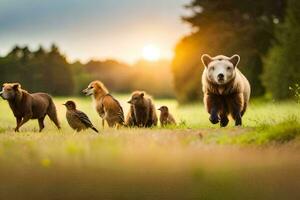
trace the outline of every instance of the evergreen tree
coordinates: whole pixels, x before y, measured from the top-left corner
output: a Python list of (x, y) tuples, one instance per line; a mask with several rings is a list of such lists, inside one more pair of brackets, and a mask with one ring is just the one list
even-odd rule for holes
[(271, 49), (267, 58), (263, 76), (265, 85), (267, 89), (272, 95), (276, 99), (284, 99), (293, 95), (289, 90), (289, 88), (300, 82), (300, 65), (299, 67), (300, 59), (300, 0), (288, 0), (287, 15), (284, 23), (278, 28), (277, 33), (277, 42), (272, 49)]
[(74, 90), (74, 83), (73, 76), (70, 65), (66, 60), (64, 56), (60, 54), (58, 47), (54, 45), (52, 45), (50, 52), (46, 52), (41, 46), (36, 52), (31, 52), (29, 48), (25, 46), (23, 48), (16, 46), (4, 57), (0, 58), (0, 78), (1, 82), (20, 82), (24, 88), (28, 89), (31, 92), (36, 92), (41, 91), (48, 92), (54, 95), (69, 95), (73, 94)]
[(74, 82), (72, 74), (71, 68), (66, 59), (60, 52), (58, 48), (55, 44), (53, 44), (49, 53), (46, 59), (44, 69), (44, 85), (48, 86), (48, 91), (52, 91), (50, 92), (57, 95), (69, 95), (73, 94), (74, 90)]

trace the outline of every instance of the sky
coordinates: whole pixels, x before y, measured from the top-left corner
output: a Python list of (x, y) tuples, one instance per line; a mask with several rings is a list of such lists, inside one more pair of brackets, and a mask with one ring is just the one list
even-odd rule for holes
[(176, 44), (181, 37), (189, 32), (190, 27), (181, 21), (180, 16), (186, 15), (187, 11), (182, 6), (190, 2), (190, 0), (0, 0), (0, 55), (4, 55), (15, 45), (28, 45), (33, 50), (37, 49), (40, 44), (48, 48), (53, 41), (67, 57), (71, 61), (80, 60), (84, 63), (90, 59), (117, 59), (125, 62), (132, 63), (142, 58), (144, 48), (148, 45), (156, 46), (160, 52), (160, 57), (170, 59), (173, 54), (173, 50)]

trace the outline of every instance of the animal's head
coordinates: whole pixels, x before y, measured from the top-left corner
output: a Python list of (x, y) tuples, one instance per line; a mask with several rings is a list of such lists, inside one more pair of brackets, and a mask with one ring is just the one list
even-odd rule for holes
[(2, 89), (1, 93), (0, 91), (0, 95), (3, 99), (7, 100), (11, 100), (15, 99), (16, 96), (21, 93), (21, 85), (18, 83), (4, 83)]
[(62, 105), (65, 105), (68, 110), (75, 110), (76, 109), (76, 105), (74, 101), (68, 101), (64, 104)]
[(104, 95), (108, 93), (108, 91), (102, 82), (98, 81), (94, 81), (90, 83), (87, 88), (82, 91), (86, 96), (96, 95), (97, 94)]
[(201, 58), (202, 62), (205, 67), (207, 72), (206, 74), (208, 79), (214, 83), (219, 85), (223, 85), (229, 82), (235, 77), (236, 73), (236, 68), (240, 60), (240, 56), (238, 55), (234, 55), (231, 57), (220, 55), (213, 57), (208, 56), (210, 55), (204, 54)]
[(158, 110), (162, 111), (160, 112), (163, 113), (168, 113), (168, 111), (169, 111), (167, 106), (161, 106)]
[(133, 93), (132, 94), (131, 98), (128, 102), (129, 104), (136, 105), (143, 105), (144, 101), (145, 94), (146, 93), (137, 91)]

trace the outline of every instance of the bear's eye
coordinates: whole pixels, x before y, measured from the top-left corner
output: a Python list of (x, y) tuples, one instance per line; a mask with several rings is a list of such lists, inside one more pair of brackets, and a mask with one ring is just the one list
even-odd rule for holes
[(232, 67), (227, 67), (227, 70), (230, 70), (231, 68)]
[(215, 68), (213, 67), (210, 68), (213, 70), (215, 70)]

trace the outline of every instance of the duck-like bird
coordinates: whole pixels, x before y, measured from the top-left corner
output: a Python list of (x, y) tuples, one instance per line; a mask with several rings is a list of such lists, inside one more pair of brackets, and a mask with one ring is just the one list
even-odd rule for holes
[(94, 130), (94, 131), (98, 133), (98, 130), (95, 128), (86, 114), (76, 109), (76, 105), (74, 101), (67, 101), (64, 105), (67, 107), (66, 116), (68, 123), (72, 129), (76, 130), (77, 132), (90, 128)]

